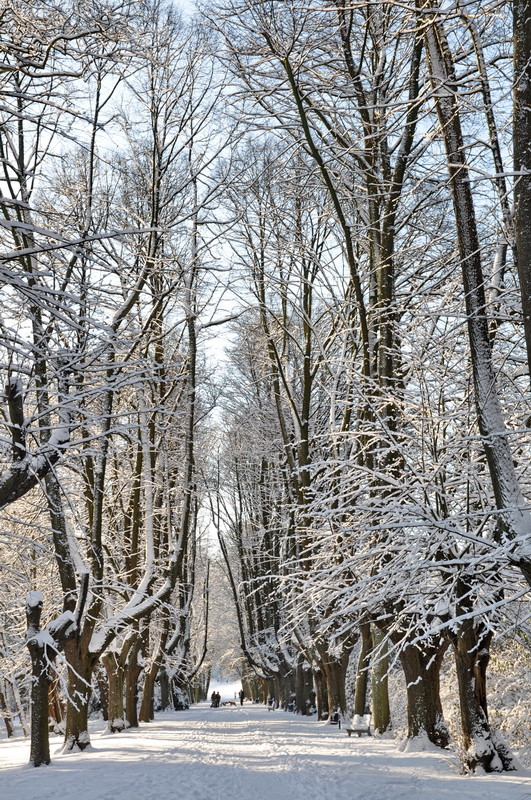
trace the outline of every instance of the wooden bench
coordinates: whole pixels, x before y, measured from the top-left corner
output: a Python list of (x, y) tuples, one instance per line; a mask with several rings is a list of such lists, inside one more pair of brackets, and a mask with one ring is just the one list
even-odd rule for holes
[(364, 732), (369, 736), (371, 735), (370, 726), (371, 718), (371, 714), (367, 714), (363, 715), (354, 715), (354, 716), (350, 725), (344, 728), (350, 738), (352, 733), (357, 733), (359, 738)]

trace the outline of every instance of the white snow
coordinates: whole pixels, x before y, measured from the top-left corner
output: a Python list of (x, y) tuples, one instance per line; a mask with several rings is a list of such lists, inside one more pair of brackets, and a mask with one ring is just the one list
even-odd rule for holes
[(36, 769), (28, 766), (29, 742), (23, 738), (0, 741), (0, 796), (16, 800), (56, 800), (60, 798), (80, 800), (180, 800), (332, 800), (391, 800), (423, 798), (434, 800), (522, 800), (531, 796), (531, 770), (501, 775), (466, 777), (458, 774), (456, 754), (441, 752), (400, 752), (396, 740), (349, 737), (343, 730), (283, 711), (268, 711), (266, 707), (246, 702), (243, 707), (233, 705), (212, 710), (207, 702), (185, 711), (160, 714), (156, 721), (139, 729), (104, 735), (105, 723), (99, 721), (92, 735), (92, 749), (83, 753), (60, 754), (61, 737), (52, 737), (52, 764)]
[(46, 627), (50, 634), (55, 637), (60, 632), (66, 633), (69, 628), (76, 628), (76, 621), (74, 613), (70, 611), (66, 611), (48, 623)]
[(43, 604), (43, 596), (41, 592), (35, 590), (27, 593), (26, 600), (26, 606), (29, 608), (34, 608), (38, 606)]

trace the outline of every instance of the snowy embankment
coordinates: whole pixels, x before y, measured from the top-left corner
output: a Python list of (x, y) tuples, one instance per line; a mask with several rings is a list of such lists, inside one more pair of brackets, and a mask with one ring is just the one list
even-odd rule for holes
[(466, 777), (458, 774), (455, 757), (450, 753), (436, 752), (400, 753), (395, 740), (348, 737), (344, 731), (281, 711), (270, 712), (264, 707), (245, 703), (243, 707), (235, 706), (212, 709), (206, 704), (195, 706), (188, 711), (161, 714), (156, 721), (137, 730), (111, 735), (93, 732), (93, 750), (80, 754), (57, 755), (61, 740), (55, 736), (52, 745), (52, 765), (36, 769), (27, 766), (29, 747), (28, 740), (1, 740), (0, 745), (0, 796), (15, 800), (131, 800), (250, 800), (392, 800), (418, 797), (433, 800), (523, 800), (531, 797), (531, 770), (503, 775)]

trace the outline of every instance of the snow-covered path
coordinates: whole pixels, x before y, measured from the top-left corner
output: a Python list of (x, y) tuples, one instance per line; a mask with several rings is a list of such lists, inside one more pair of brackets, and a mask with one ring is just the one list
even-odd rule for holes
[[(0, 796), (15, 800), (216, 800), (383, 800), (415, 799), (444, 800), (531, 800), (531, 771), (507, 775), (464, 777), (457, 774), (452, 756), (444, 753), (399, 753), (395, 741), (367, 738), (348, 738), (345, 732), (283, 712), (268, 712), (266, 708), (245, 703), (244, 707), (210, 708), (207, 704), (195, 706), (189, 711), (159, 715), (158, 720), (137, 730), (111, 736), (93, 733), (93, 751), (84, 754), (54, 755), (51, 766), (35, 769), (27, 766), (28, 741), (0, 741)], [(52, 752), (61, 745), (58, 739), (53, 742)]]

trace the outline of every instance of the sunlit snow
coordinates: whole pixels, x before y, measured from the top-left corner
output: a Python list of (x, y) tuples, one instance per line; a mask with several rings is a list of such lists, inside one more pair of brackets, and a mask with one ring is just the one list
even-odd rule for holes
[[(104, 734), (105, 722), (97, 722), (92, 732), (92, 749), (86, 753), (59, 754), (61, 737), (52, 737), (52, 764), (36, 769), (28, 766), (29, 742), (22, 738), (0, 741), (0, 796), (15, 800), (103, 800), (225, 800), (392, 800), (418, 798), (433, 800), (521, 800), (531, 797), (531, 771), (496, 775), (467, 777), (459, 774), (456, 754), (441, 752), (400, 752), (397, 741), (364, 736), (349, 738), (343, 730), (283, 711), (270, 711), (264, 706), (246, 701), (242, 708), (238, 705), (211, 709), (209, 703), (198, 704), (187, 711), (158, 714), (156, 721), (137, 729), (115, 734)], [(238, 686), (219, 686), (222, 699), (231, 700)]]

